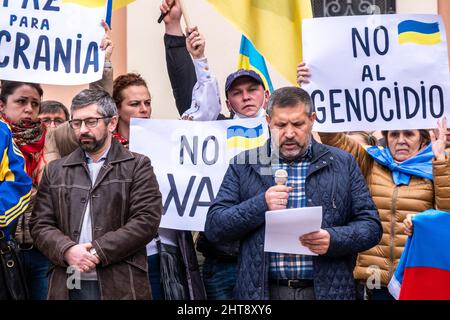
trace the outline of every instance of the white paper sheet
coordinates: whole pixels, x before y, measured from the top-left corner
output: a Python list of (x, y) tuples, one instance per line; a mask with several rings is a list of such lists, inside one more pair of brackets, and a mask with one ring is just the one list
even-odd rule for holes
[(273, 252), (310, 255), (317, 255), (312, 252), (301, 244), (299, 237), (305, 234), (320, 230), (322, 221), (322, 207), (308, 207), (304, 208), (294, 208), (282, 210), (270, 211), (266, 212), (265, 244), (264, 249), (267, 252)]

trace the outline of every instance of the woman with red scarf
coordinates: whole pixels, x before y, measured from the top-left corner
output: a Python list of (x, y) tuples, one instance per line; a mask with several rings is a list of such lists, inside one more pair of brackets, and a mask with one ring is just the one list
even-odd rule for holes
[(35, 193), (40, 180), (43, 169), (48, 160), (45, 155), (44, 149), (46, 130), (44, 125), (39, 121), (38, 116), (43, 90), (39, 84), (8, 81), (2, 81), (0, 96), (0, 116), (2, 120), (8, 123), (11, 128), (14, 141), (21, 151), (25, 159), (26, 170), (32, 181), (32, 195), (29, 207), (20, 218), (16, 226), (15, 239), (21, 249), (20, 254), (23, 264), (31, 299), (41, 300), (46, 299), (47, 291), (47, 273), (49, 265), (48, 259), (33, 246), (33, 242), (29, 230), (29, 220), (33, 206), (34, 198)]

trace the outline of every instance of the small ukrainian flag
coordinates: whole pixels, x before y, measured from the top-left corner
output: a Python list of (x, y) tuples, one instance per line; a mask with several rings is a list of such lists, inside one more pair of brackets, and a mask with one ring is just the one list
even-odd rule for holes
[(249, 128), (241, 126), (232, 126), (227, 129), (227, 149), (236, 149), (238, 148), (247, 150), (259, 147), (263, 145), (266, 141), (262, 124), (261, 124), (254, 128)]
[(437, 44), (441, 42), (441, 36), (438, 22), (432, 23), (426, 23), (418, 21), (412, 20), (406, 20), (399, 23), (398, 28), (398, 33), (399, 37), (398, 40), (399, 44), (412, 43), (420, 44), (425, 45), (432, 45)]
[(252, 70), (258, 73), (261, 77), (264, 83), (265, 89), (272, 93), (273, 91), (273, 85), (269, 73), (268, 69), (266, 65), (264, 57), (260, 54), (251, 42), (242, 34), (239, 56), (238, 63), (238, 70), (241, 69)]

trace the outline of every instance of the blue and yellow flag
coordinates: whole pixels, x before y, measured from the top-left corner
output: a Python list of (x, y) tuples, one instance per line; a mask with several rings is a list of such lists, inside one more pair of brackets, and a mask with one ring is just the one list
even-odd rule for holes
[(273, 91), (273, 87), (272, 83), (265, 61), (264, 57), (260, 54), (250, 41), (242, 34), (239, 56), (238, 65), (238, 69), (242, 69), (253, 70), (258, 73), (261, 77), (264, 83), (266, 90), (269, 90), (271, 94)]
[(263, 145), (266, 141), (262, 124), (261, 124), (254, 128), (249, 128), (241, 126), (232, 126), (227, 129), (227, 149), (238, 149), (236, 148), (245, 149), (251, 149), (259, 147)]
[(114, 10), (119, 9), (126, 6), (132, 2), (136, 1), (134, 0), (62, 0), (62, 3), (72, 3), (77, 4), (81, 6), (92, 8), (97, 8), (102, 7), (105, 5), (107, 1), (111, 1), (112, 3), (112, 9)]
[(254, 45), (258, 50), (273, 67), (290, 82), (294, 85), (296, 84), (296, 68), (298, 64), (303, 61), (302, 56), (302, 20), (306, 18), (312, 18), (312, 9), (310, 0), (207, 0), (217, 11), (231, 21)]
[(437, 44), (441, 42), (441, 36), (438, 22), (432, 23), (426, 23), (418, 21), (412, 20), (406, 20), (399, 23), (398, 28), (398, 40), (399, 44), (412, 43), (427, 45), (432, 45)]

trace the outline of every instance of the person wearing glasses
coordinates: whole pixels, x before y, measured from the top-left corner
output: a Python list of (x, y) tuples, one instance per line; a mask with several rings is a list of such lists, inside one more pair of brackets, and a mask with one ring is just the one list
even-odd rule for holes
[(69, 113), (65, 105), (57, 101), (50, 100), (46, 101), (42, 101), (40, 111), (38, 116), (42, 123), (48, 128), (55, 128), (61, 125), (69, 119)]
[[(19, 218), (11, 229), (11, 235), (17, 243), (19, 248), (28, 289), (32, 300), (45, 300), (48, 292), (48, 280), (47, 276), (49, 265), (49, 260), (35, 246), (30, 233), (29, 221), (35, 201), (35, 196), (45, 165), (56, 159), (60, 158), (54, 135), (57, 130), (60, 134), (64, 132), (64, 125), (54, 129), (48, 127), (38, 117), (42, 102), (43, 90), (40, 84), (2, 80), (1, 84), (0, 97), (0, 118), (10, 126), (14, 142), (22, 153), (25, 159), (26, 171), (32, 181), (31, 199), (28, 208)], [(112, 43), (108, 26), (103, 21), (102, 25), (105, 29), (105, 35), (99, 47), (105, 51), (105, 65), (102, 79), (89, 85), (93, 88), (104, 88), (112, 93), (112, 81), (108, 81), (112, 76), (112, 69), (109, 60), (112, 53)]]
[(71, 109), (72, 118), (69, 122), (80, 147), (66, 157), (52, 162), (45, 169), (31, 218), (31, 233), (37, 246), (50, 260), (53, 267), (49, 274), (49, 299), (92, 300), (131, 300), (152, 299), (147, 272), (147, 257), (145, 247), (157, 234), (162, 212), (162, 199), (158, 184), (149, 158), (140, 154), (131, 152), (112, 137), (118, 123), (118, 112), (114, 101), (106, 91), (85, 89), (73, 98)]

